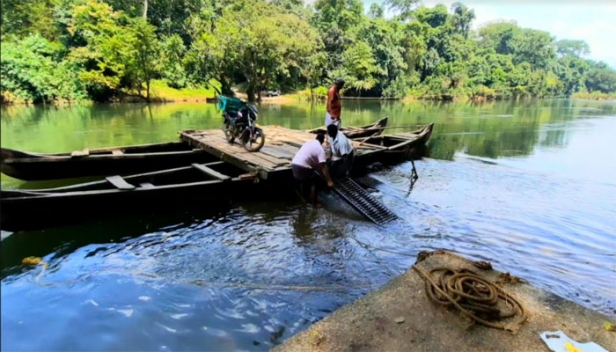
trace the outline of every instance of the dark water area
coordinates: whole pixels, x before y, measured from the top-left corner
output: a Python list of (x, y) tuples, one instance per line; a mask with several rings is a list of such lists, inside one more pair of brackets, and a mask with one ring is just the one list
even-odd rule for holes
[[(411, 163), (405, 163), (371, 174), (373, 193), (402, 218), (381, 229), (367, 222), (329, 193), (320, 195), (325, 207), (313, 210), (292, 198), (272, 201), (261, 199), (218, 210), (169, 211), (163, 215), (139, 215), (31, 232), (3, 233), (1, 253), (2, 301), (2, 350), (148, 350), (267, 350), (336, 310), (374, 290), (409, 269), (419, 251), (445, 248), (479, 260), (490, 260), (496, 269), (527, 279), (532, 284), (616, 319), (616, 162), (612, 155), (616, 126), (616, 102), (553, 100), (521, 103), (467, 104), (419, 104), (345, 102), (344, 124), (360, 126), (389, 114), (391, 126), (403, 127), (387, 133), (416, 129), (412, 125), (436, 122), (427, 157), (415, 162), (420, 178), (410, 190)], [(172, 104), (150, 106), (125, 105), (47, 109), (14, 107), (2, 110), (2, 147), (41, 152), (60, 152), (107, 146), (167, 141), (177, 138), (177, 131), (192, 128), (219, 128), (220, 120), (212, 105)], [(262, 105), (260, 111), (263, 125), (274, 124), (303, 130), (321, 125), (324, 106), (299, 104), (291, 106)], [(40, 183), (24, 183), (2, 175), (2, 188), (39, 187)], [(40, 256), (49, 266), (23, 266), (20, 261), (26, 256)]]

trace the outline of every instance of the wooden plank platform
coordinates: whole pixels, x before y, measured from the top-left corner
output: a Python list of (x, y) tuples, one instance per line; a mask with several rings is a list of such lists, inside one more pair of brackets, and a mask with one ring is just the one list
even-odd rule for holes
[[(265, 146), (258, 152), (247, 152), (237, 141), (233, 144), (229, 144), (226, 140), (222, 129), (208, 130), (184, 131), (180, 133), (180, 138), (195, 148), (200, 148), (221, 159), (247, 171), (256, 174), (262, 179), (268, 179), (272, 174), (291, 173), (291, 161), (301, 146), (306, 142), (315, 139), (316, 135), (305, 131), (293, 130), (277, 126), (261, 126), (265, 135)], [(356, 157), (366, 154), (381, 151), (376, 147), (365, 145), (359, 146), (359, 142), (353, 142)]]

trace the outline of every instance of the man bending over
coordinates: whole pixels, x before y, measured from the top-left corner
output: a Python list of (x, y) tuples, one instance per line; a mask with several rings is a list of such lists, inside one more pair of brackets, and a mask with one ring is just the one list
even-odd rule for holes
[(333, 182), (330, 176), (326, 163), (326, 155), (322, 145), (325, 139), (324, 134), (318, 133), (315, 140), (309, 141), (303, 144), (292, 160), (292, 169), (294, 178), (300, 182), (300, 191), (304, 197), (306, 187), (310, 186), (311, 199), (312, 203), (316, 205), (317, 194), (315, 180), (316, 174), (316, 170), (320, 168), (327, 182), (328, 187), (333, 187)]

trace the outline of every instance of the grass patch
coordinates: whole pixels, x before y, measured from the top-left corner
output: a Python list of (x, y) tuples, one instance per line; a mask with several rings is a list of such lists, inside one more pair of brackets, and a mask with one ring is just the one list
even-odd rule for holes
[[(151, 96), (153, 99), (172, 100), (179, 100), (193, 98), (200, 98), (213, 97), (216, 95), (216, 91), (211, 86), (206, 88), (204, 87), (200, 87), (177, 89), (170, 87), (163, 81), (157, 80), (153, 80), (151, 84)], [(214, 85), (218, 88), (220, 88), (220, 84), (215, 81), (210, 81), (210, 85)]]
[[(170, 87), (162, 80), (152, 80), (150, 90), (150, 99), (153, 101), (160, 101), (164, 102), (179, 101), (197, 99), (204, 99), (208, 97), (215, 97), (216, 92), (212, 86), (214, 86), (220, 89), (220, 83), (214, 80), (210, 80), (208, 87), (193, 87), (178, 89)], [(120, 100), (124, 102), (137, 101), (142, 101), (145, 94), (145, 89), (141, 90), (141, 96), (136, 89), (122, 90), (127, 96)]]
[(574, 93), (571, 98), (578, 99), (599, 100), (616, 100), (616, 93), (610, 93), (608, 94), (596, 91), (595, 92), (589, 93), (586, 92), (582, 93)]

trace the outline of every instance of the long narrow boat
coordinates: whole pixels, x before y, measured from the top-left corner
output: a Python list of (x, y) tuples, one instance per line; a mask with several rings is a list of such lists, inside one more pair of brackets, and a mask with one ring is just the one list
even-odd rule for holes
[(0, 148), (0, 171), (8, 176), (27, 181), (48, 180), (94, 176), (113, 175), (117, 174), (122, 175), (179, 167), (189, 165), (193, 163), (202, 163), (216, 160), (212, 156), (198, 149), (194, 149), (182, 142), (164, 143), (114, 147), (90, 150), (76, 151), (69, 153), (53, 153), (49, 154), (31, 153), (4, 148)]
[(197, 207), (220, 206), (232, 196), (253, 195), (259, 185), (254, 184), (255, 176), (222, 161), (218, 161), (177, 168), (123, 177), (118, 175), (108, 177), (104, 180), (48, 189), (26, 190), (0, 190), (0, 227), (4, 230), (20, 230), (38, 227), (55, 220), (89, 218), (115, 213), (133, 214), (138, 211), (155, 209), (169, 211), (181, 206)]
[[(27, 181), (49, 180), (95, 176), (126, 175), (185, 166), (194, 163), (204, 163), (218, 160), (200, 149), (193, 149), (186, 143), (179, 141), (175, 142), (113, 147), (89, 150), (77, 151), (70, 153), (53, 153), (47, 154), (26, 152), (5, 148), (0, 148), (0, 171), (8, 176)], [(349, 127), (346, 133), (349, 138), (356, 138), (382, 132), (382, 130), (374, 130), (379, 126), (384, 128), (387, 124), (387, 116), (370, 125), (358, 127)]]
[[(372, 124), (356, 127), (352, 126), (346, 127), (342, 127), (341, 130), (347, 137), (353, 139), (360, 138), (364, 138), (370, 136), (377, 136), (381, 134), (387, 125), (389, 117), (383, 117)], [(317, 128), (307, 131), (315, 134), (319, 132), (326, 133), (325, 128)]]
[(356, 165), (360, 168), (359, 173), (361, 173), (361, 168), (375, 162), (387, 163), (394, 162), (398, 162), (407, 158), (415, 158), (423, 156), (424, 149), (432, 134), (434, 126), (433, 122), (415, 131), (393, 134), (385, 134), (379, 136), (353, 139), (360, 142), (357, 148), (360, 149), (365, 145), (369, 148), (377, 148), (382, 149), (382, 152), (377, 151), (366, 154), (359, 164), (355, 160), (353, 168), (355, 169)]

